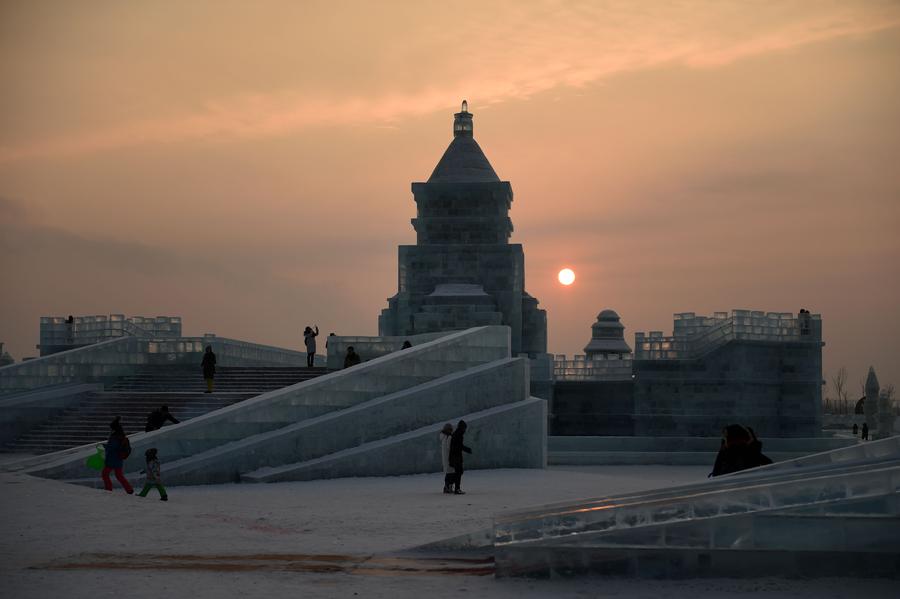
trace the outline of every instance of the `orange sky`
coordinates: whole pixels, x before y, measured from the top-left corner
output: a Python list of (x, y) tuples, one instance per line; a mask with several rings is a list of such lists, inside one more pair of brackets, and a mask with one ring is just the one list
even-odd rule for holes
[[(671, 330), (671, 313), (739, 308), (795, 312), (802, 306), (824, 315), (826, 376), (846, 364), (853, 385), (873, 363), (882, 381), (900, 383), (900, 267), (900, 5), (896, 2), (442, 2), (123, 2), (86, 0), (75, 3), (6, 0), (0, 8), (0, 223), (0, 339), (17, 358), (35, 353), (39, 315), (106, 313), (183, 315), (189, 335), (206, 332), (298, 348), (305, 323), (343, 334), (376, 334), (378, 313), (396, 290), (397, 244), (414, 243), (411, 181), (425, 181), (451, 138), (452, 114), (466, 97), (475, 116), (475, 136), (501, 178), (513, 184), (513, 241), (525, 245), (528, 289), (548, 311), (550, 352), (581, 353), (597, 313), (608, 306), (620, 312), (630, 344), (635, 330)], [(579, 275), (571, 288), (561, 288), (554, 275), (568, 265)]]

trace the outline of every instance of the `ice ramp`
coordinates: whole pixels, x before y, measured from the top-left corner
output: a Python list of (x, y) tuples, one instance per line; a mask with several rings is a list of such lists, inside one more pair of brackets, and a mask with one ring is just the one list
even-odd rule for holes
[[(156, 446), (162, 461), (166, 484), (200, 484), (240, 480), (243, 474), (322, 458), (331, 454), (508, 404), (520, 404), (522, 418), (537, 418), (529, 400), (527, 360), (510, 357), (509, 327), (489, 326), (459, 332), (337, 372), (268, 393), (161, 430), (131, 436), (133, 451), (125, 470), (132, 473), (142, 469), (144, 449)], [(85, 468), (84, 461), (94, 450), (90, 445), (76, 451), (49, 455), (25, 471), (35, 475), (97, 485), (97, 476)], [(541, 468), (546, 461), (545, 434), (527, 437), (526, 442), (539, 445), (541, 460), (530, 465)], [(515, 432), (517, 409), (508, 411), (509, 430)], [(511, 448), (516, 445), (509, 437), (505, 441)]]
[[(437, 441), (443, 423), (436, 423), (419, 429), (357, 446), (308, 461), (271, 468), (264, 468), (240, 476), (243, 482), (281, 482), (343, 477), (390, 476), (441, 471), (441, 458)], [(544, 466), (546, 459), (545, 447), (539, 440), (546, 435), (546, 400), (532, 397), (522, 401), (503, 405), (463, 416), (469, 427), (466, 437), (468, 444), (478, 449), (474, 455), (466, 456), (466, 469), (493, 468), (539, 468)], [(526, 439), (538, 441), (530, 443)]]
[[(458, 372), (340, 410), (333, 411), (276, 429), (252, 435), (166, 464), (165, 477), (167, 484), (185, 484), (239, 482), (275, 482), (339, 476), (357, 476), (437, 471), (441, 468), (440, 457), (433, 450), (437, 447), (438, 431), (445, 422), (472, 418), (474, 413), (496, 407), (517, 406), (505, 410), (510, 421), (503, 426), (491, 428), (497, 438), (510, 443), (509, 433), (516, 429), (512, 424), (519, 416), (518, 402), (527, 398), (527, 362), (521, 358), (504, 358)], [(368, 459), (360, 456), (374, 450), (376, 443), (392, 444), (397, 436), (434, 424), (438, 427), (421, 450), (427, 459), (411, 454), (376, 468), (348, 469), (337, 464), (346, 464), (346, 459), (335, 460), (331, 455), (351, 452), (364, 463)], [(498, 453), (504, 463), (517, 458), (507, 451)], [(473, 434), (489, 436), (484, 429), (474, 427)], [(260, 474), (261, 469), (278, 472), (265, 475)], [(534, 459), (527, 464), (538, 464)]]
[(799, 459), (800, 465), (760, 468), (699, 484), (628, 495), (547, 506), (496, 516), (493, 543), (497, 576), (547, 576), (593, 574), (642, 577), (767, 576), (900, 576), (900, 454), (896, 437), (870, 443), (864, 452), (852, 447)]

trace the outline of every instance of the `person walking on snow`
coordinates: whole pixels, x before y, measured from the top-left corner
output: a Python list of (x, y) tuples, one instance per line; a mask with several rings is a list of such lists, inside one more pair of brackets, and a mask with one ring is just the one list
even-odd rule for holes
[(315, 332), (307, 325), (304, 330), (304, 341), (307, 352), (307, 367), (312, 367), (314, 364), (314, 359), (316, 352), (316, 338), (319, 334), (319, 330), (317, 326), (315, 326)]
[(166, 490), (162, 484), (160, 470), (160, 464), (157, 455), (157, 448), (150, 448), (145, 451), (146, 467), (146, 480), (142, 490), (139, 494), (140, 497), (146, 497), (151, 488), (155, 487), (159, 492), (161, 501), (167, 501), (168, 499)]
[(441, 451), (442, 466), (444, 475), (444, 482), (443, 493), (447, 494), (452, 493), (451, 485), (453, 484), (455, 478), (454, 473), (449, 464), (449, 457), (451, 437), (453, 430), (451, 423), (446, 423), (441, 431), (439, 435), (439, 439)]
[(471, 454), (472, 450), (463, 443), (464, 435), (467, 429), (467, 425), (464, 420), (460, 420), (455, 430), (451, 436), (448, 460), (449, 465), (454, 469), (454, 494), (466, 494), (460, 489), (462, 475), (464, 471), (463, 466), (463, 452)]
[(112, 492), (112, 484), (110, 478), (110, 471), (114, 472), (117, 480), (128, 494), (133, 494), (133, 489), (123, 472), (124, 461), (131, 452), (130, 443), (120, 423), (120, 417), (117, 416), (110, 424), (111, 433), (105, 445), (105, 456), (104, 467), (101, 474), (105, 490)]
[(213, 393), (214, 378), (216, 367), (216, 355), (214, 354), (211, 346), (207, 346), (201, 363), (204, 378), (207, 386), (207, 391), (204, 393)]

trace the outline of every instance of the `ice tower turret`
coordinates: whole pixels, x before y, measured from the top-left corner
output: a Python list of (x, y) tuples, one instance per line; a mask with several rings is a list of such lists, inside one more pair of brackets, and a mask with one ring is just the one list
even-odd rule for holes
[(865, 421), (868, 425), (869, 429), (873, 430), (877, 427), (878, 401), (880, 385), (873, 367), (870, 366), (865, 385), (865, 392), (864, 413)]
[(379, 317), (379, 335), (403, 335), (452, 330), (494, 324), (511, 326), (512, 354), (526, 353), (533, 357), (546, 351), (546, 312), (538, 308), (538, 301), (524, 290), (524, 253), (521, 245), (507, 243), (514, 228), (508, 214), (514, 196), (510, 183), (499, 178), (473, 136), (473, 116), (464, 100), (460, 111), (454, 115), (453, 138), (427, 182), (412, 182), (412, 190), (417, 207), (416, 217), (411, 221), (417, 235), (416, 246), (399, 246), (398, 293), (387, 300), (389, 305)]

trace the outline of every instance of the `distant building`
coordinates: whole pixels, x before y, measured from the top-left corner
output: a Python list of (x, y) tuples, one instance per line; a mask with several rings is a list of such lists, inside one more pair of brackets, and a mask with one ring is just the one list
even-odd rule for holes
[(473, 117), (464, 101), (461, 111), (455, 114), (452, 140), (427, 182), (411, 184), (418, 215), (411, 221), (418, 237), (415, 246), (399, 246), (398, 290), (379, 317), (379, 336), (400, 336), (461, 329), (485, 325), (508, 325), (511, 329), (512, 352), (514, 356), (524, 353), (534, 358), (546, 352), (547, 333), (546, 312), (538, 307), (538, 300), (526, 293), (524, 283), (524, 253), (521, 245), (507, 243), (514, 228), (508, 214), (513, 197), (510, 183), (499, 178), (473, 137)]
[(621, 357), (631, 354), (631, 350), (624, 338), (624, 327), (621, 323), (619, 315), (611, 309), (605, 309), (598, 314), (597, 320), (592, 326), (592, 338), (584, 350), (587, 359)]
[(4, 343), (0, 342), (0, 367), (12, 364), (15, 362), (14, 358), (7, 352), (3, 350)]
[(761, 435), (777, 437), (811, 437), (821, 435), (822, 332), (820, 315), (736, 310), (707, 317), (689, 313), (675, 314), (672, 336), (664, 336), (661, 332), (635, 333), (634, 360), (576, 356), (573, 361), (557, 355), (551, 409), (551, 435), (716, 436), (723, 426), (735, 422), (751, 426)]
[(38, 347), (41, 356), (48, 355), (124, 336), (133, 336), (160, 339), (173, 339), (181, 337), (182, 329), (182, 317), (165, 316), (149, 317), (135, 316), (129, 317), (119, 314), (107, 315), (77, 316), (46, 316), (40, 318), (40, 342)]

